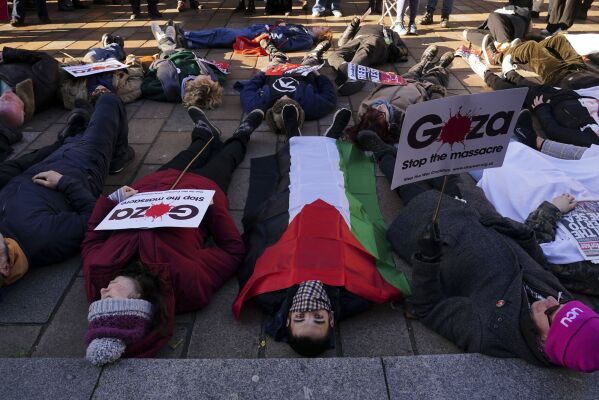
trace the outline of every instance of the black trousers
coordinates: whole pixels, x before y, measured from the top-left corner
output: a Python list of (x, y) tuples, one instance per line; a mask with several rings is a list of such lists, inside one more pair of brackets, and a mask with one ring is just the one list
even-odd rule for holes
[(346, 62), (351, 62), (355, 64), (366, 66), (371, 66), (387, 62), (388, 56), (387, 46), (383, 38), (375, 35), (363, 35), (352, 39), (341, 45), (339, 49), (333, 52), (329, 57), (328, 62), (334, 69), (338, 70), (341, 65)]
[[(148, 13), (151, 14), (158, 14), (157, 1), (158, 0), (147, 0)], [(141, 0), (130, 0), (130, 3), (132, 8), (132, 12), (135, 14), (140, 14), (141, 12)]]

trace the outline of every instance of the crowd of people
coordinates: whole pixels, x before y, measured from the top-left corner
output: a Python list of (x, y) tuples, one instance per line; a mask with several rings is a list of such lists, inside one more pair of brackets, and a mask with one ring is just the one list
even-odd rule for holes
[[(45, 52), (3, 48), (0, 61), (0, 287), (24, 278), (28, 270), (60, 261), (80, 252), (89, 307), (86, 359), (99, 366), (127, 357), (151, 357), (167, 342), (173, 333), (175, 315), (204, 308), (214, 293), (236, 274), (240, 291), (231, 308), (236, 318), (252, 303), (266, 313), (265, 332), (305, 356), (316, 356), (335, 346), (335, 324), (368, 309), (372, 303), (405, 300), (410, 314), (466, 351), (501, 357), (519, 357), (541, 366), (560, 366), (586, 372), (599, 370), (599, 315), (575, 297), (576, 292), (599, 297), (599, 271), (556, 226), (582, 200), (599, 200), (599, 177), (595, 169), (599, 142), (599, 76), (595, 43), (598, 35), (565, 35), (579, 9), (590, 6), (589, 1), (552, 1), (547, 33), (536, 35), (531, 32), (531, 19), (540, 2), (515, 2), (491, 13), (479, 28), (464, 30), (465, 45), (440, 55), (437, 45), (430, 45), (402, 77), (403, 85), (376, 84), (361, 103), (353, 126), (351, 110), (338, 107), (337, 98), (358, 93), (365, 83), (350, 78), (350, 63), (368, 67), (407, 61), (408, 50), (401, 36), (416, 33), (415, 19), (419, 1), (402, 2), (397, 21), (392, 29), (354, 17), (327, 58), (336, 75), (333, 80), (318, 72), (333, 41), (329, 28), (282, 24), (191, 31), (169, 21), (165, 26), (150, 23), (159, 53), (150, 60), (125, 54), (123, 38), (108, 34), (76, 64), (115, 60), (125, 62), (127, 68), (76, 78), (69, 75)], [(378, 204), (375, 165), (392, 181), (402, 126), (409, 105), (446, 97), (450, 71), (455, 56), (462, 57), (493, 91), (525, 86), (528, 90), (502, 167), (402, 185), (396, 191), (405, 205), (387, 229)], [(102, 192), (106, 175), (121, 173), (136, 156), (128, 141), (128, 120), (125, 105), (141, 97), (184, 104), (194, 125), (188, 146), (158, 170), (106, 196)], [(115, 206), (139, 193), (169, 190), (176, 180), (179, 188), (215, 191), (211, 205), (197, 228), (95, 230)], [(234, 82), (246, 117), (227, 140), (203, 111), (219, 107), (229, 67), (197, 56), (192, 49), (235, 46), (240, 37), (271, 61), (251, 78)], [(230, 214), (226, 194), (233, 173), (244, 158), (254, 131), (264, 120), (286, 143), (274, 155), (253, 159), (243, 221), (244, 234), (240, 234)], [(10, 160), (11, 145), (21, 140), (20, 126), (58, 99), (71, 112), (55, 143)], [(302, 135), (303, 122), (332, 115), (332, 122), (323, 136)], [(393, 251), (411, 265), (411, 277), (395, 267)], [(429, 1), (421, 25), (432, 24), (436, 1)], [(453, 1), (442, 4), (441, 27), (447, 27)], [(300, 64), (292, 65), (286, 51), (307, 51)], [(526, 78), (518, 72), (525, 64), (539, 79)], [(81, 2), (59, 3), (64, 10), (82, 8)], [(408, 30), (403, 24), (403, 13), (410, 7)], [(317, 1), (313, 13), (320, 15), (326, 6)], [(333, 15), (340, 14), (338, 1), (331, 3)], [(501, 64), (502, 76), (492, 73), (493, 66)], [(438, 221), (431, 218), (440, 203)], [(148, 2), (151, 17), (157, 4)], [(289, 65), (300, 71), (286, 74)], [(134, 16), (140, 4), (132, 2)]]

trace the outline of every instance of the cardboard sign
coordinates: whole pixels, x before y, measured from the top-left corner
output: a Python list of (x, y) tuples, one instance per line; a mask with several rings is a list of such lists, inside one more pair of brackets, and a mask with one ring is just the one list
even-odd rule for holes
[(564, 215), (562, 219), (558, 222), (558, 227), (572, 238), (577, 244), (579, 249), (585, 260), (599, 261), (599, 201), (579, 201), (576, 206), (575, 209)]
[(118, 204), (94, 230), (148, 229), (166, 227), (198, 228), (214, 195), (215, 191), (211, 190), (182, 189), (175, 190), (139, 193)]
[(306, 76), (312, 72), (319, 70), (324, 64), (316, 65), (308, 65), (296, 64), (284, 63), (286, 64), (281, 64), (268, 68), (264, 75), (270, 76), (297, 75)]
[(507, 150), (507, 145), (514, 128), (528, 88), (516, 88), (494, 92), (450, 97), (411, 105), (407, 108), (401, 131), (393, 181), (392, 189), (404, 184), (445, 175), (501, 166)]
[(125, 64), (115, 60), (109, 60), (107, 61), (75, 66), (66, 66), (62, 68), (70, 74), (75, 77), (80, 77), (103, 73), (128, 68)]
[(350, 62), (348, 65), (348, 79), (356, 81), (366, 81), (386, 85), (405, 85), (405, 81), (403, 77), (394, 73), (382, 71), (372, 68), (356, 64)]

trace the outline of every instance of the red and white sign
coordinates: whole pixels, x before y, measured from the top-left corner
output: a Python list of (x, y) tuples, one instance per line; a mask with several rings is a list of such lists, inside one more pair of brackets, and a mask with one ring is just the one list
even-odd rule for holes
[(348, 79), (356, 81), (366, 81), (386, 85), (398, 85), (402, 86), (405, 85), (405, 81), (403, 77), (392, 72), (387, 72), (349, 62), (348, 65)]
[(75, 77), (80, 77), (103, 73), (128, 68), (125, 64), (115, 60), (110, 60), (102, 62), (73, 66), (66, 66), (62, 68), (70, 74)]
[(95, 230), (147, 229), (166, 227), (195, 228), (199, 227), (208, 207), (212, 202), (215, 191), (211, 190), (185, 189), (139, 193), (123, 201), (113, 208)]
[(204, 58), (199, 58), (197, 59), (205, 63), (210, 64), (214, 66), (223, 73), (225, 74), (229, 74), (229, 63), (222, 61), (209, 60)]
[(286, 64), (281, 64), (268, 68), (264, 75), (270, 76), (297, 75), (306, 76), (310, 73), (318, 70), (325, 64), (315, 65), (308, 65), (296, 64), (284, 63)]

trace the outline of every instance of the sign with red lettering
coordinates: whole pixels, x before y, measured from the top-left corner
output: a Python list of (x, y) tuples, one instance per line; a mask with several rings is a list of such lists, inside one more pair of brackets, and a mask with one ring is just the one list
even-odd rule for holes
[(69, 66), (61, 67), (68, 73), (75, 77), (80, 77), (103, 73), (127, 68), (128, 66), (116, 60), (109, 60), (107, 61), (73, 66)]
[(599, 201), (578, 201), (575, 209), (564, 215), (562, 219), (558, 222), (558, 226), (561, 230), (569, 235), (577, 245), (580, 252), (583, 256), (585, 260), (589, 260), (595, 262), (599, 262)]
[(324, 64), (316, 65), (305, 65), (299, 64), (283, 63), (270, 67), (266, 70), (265, 75), (270, 76), (295, 75), (306, 76), (312, 72), (319, 70)]
[(123, 201), (113, 208), (95, 230), (147, 229), (166, 227), (195, 228), (199, 227), (208, 207), (212, 202), (215, 191), (211, 190), (184, 189), (139, 193)]
[(406, 84), (403, 77), (392, 72), (387, 72), (364, 66), (349, 62), (348, 65), (348, 79), (356, 81), (366, 81), (384, 85), (398, 85), (402, 86)]

